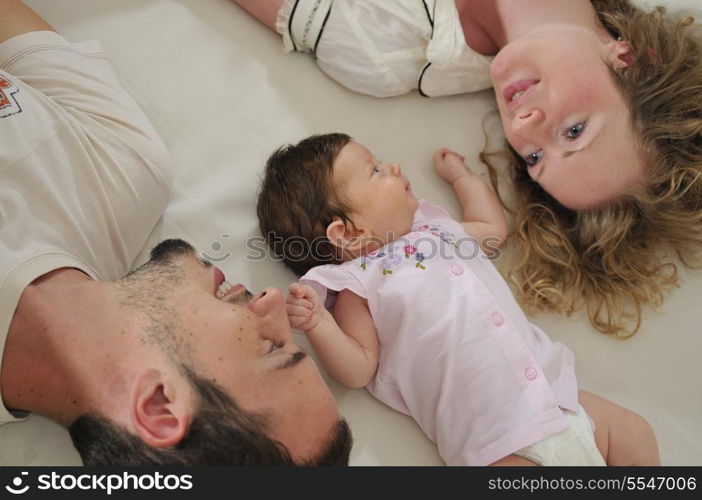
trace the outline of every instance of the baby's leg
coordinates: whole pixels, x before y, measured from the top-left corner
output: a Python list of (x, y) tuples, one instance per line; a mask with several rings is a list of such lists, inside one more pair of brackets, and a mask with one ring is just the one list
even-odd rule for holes
[(627, 466), (660, 465), (657, 442), (653, 431), (649, 423), (639, 415), (601, 397), (586, 391), (579, 391), (579, 401), (595, 424), (595, 438), (596, 444), (607, 464), (611, 466)]
[(234, 0), (236, 3), (270, 29), (276, 32), (276, 17), (277, 13), (284, 2), (284, 0)]

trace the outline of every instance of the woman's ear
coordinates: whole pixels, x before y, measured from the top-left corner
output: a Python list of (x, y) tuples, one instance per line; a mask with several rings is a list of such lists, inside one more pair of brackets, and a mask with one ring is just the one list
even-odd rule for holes
[(337, 217), (328, 225), (326, 233), (327, 237), (333, 246), (342, 251), (345, 256), (352, 256), (357, 257), (361, 255), (362, 251), (364, 237), (368, 231), (355, 227), (351, 221), (346, 222)]
[(612, 64), (615, 69), (620, 70), (630, 66), (634, 64), (636, 60), (632, 52), (631, 46), (628, 41), (621, 40), (617, 40), (608, 43), (609, 55), (609, 63)]

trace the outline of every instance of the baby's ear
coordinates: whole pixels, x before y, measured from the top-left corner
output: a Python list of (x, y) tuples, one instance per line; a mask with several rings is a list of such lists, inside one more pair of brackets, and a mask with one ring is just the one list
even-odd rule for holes
[(364, 230), (355, 228), (351, 221), (346, 222), (337, 217), (328, 225), (326, 233), (328, 239), (332, 245), (341, 250), (343, 254), (350, 254), (360, 255), (363, 234)]

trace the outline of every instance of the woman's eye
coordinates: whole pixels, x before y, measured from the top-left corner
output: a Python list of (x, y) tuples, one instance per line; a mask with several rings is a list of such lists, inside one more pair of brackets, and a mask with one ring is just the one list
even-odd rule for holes
[(543, 151), (542, 150), (538, 150), (528, 155), (523, 158), (527, 165), (529, 166), (533, 166), (537, 164), (541, 159), (543, 155)]
[(582, 134), (585, 128), (585, 122), (580, 122), (566, 129), (566, 137), (571, 140), (576, 139)]

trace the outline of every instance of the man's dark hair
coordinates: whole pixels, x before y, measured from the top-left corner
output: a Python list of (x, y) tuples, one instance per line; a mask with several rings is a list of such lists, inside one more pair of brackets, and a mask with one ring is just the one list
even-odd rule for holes
[(327, 226), (336, 218), (349, 223), (350, 208), (339, 193), (334, 190), (332, 182), (333, 164), (340, 151), (351, 139), (348, 135), (338, 133), (311, 136), (294, 145), (282, 146), (268, 158), (258, 198), (257, 209), (260, 228), (275, 256), (282, 259), (285, 265), (300, 276), (316, 265), (342, 262), (337, 250), (326, 237)]
[(199, 397), (199, 405), (186, 436), (175, 446), (168, 448), (157, 448), (149, 446), (137, 436), (118, 426), (106, 418), (96, 415), (83, 415), (72, 423), (69, 430), (74, 445), (82, 458), (84, 465), (94, 466), (215, 465), (238, 465), (242, 466), (261, 465), (347, 465), (352, 444), (351, 432), (345, 420), (339, 419), (326, 446), (318, 456), (304, 464), (295, 464), (283, 444), (266, 436), (267, 423), (265, 416), (243, 410), (218, 385), (199, 377), (186, 367), (182, 368)]

